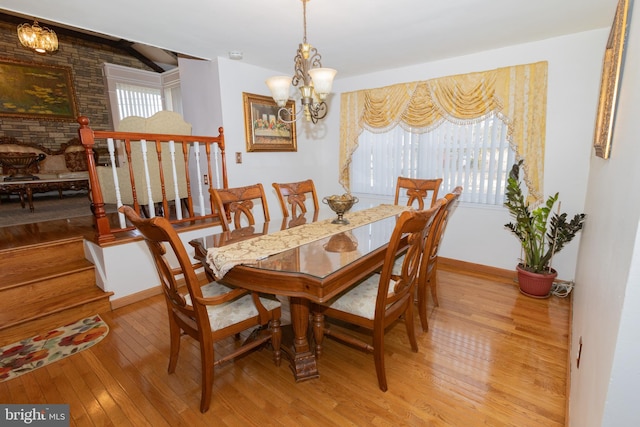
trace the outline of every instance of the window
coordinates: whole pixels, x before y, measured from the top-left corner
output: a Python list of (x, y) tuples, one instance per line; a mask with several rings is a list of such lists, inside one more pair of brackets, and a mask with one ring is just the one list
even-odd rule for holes
[(408, 131), (398, 125), (386, 133), (374, 133), (364, 130), (358, 140), (358, 147), (353, 153), (351, 165), (351, 191), (357, 193), (387, 196), (394, 195), (397, 176), (413, 178), (443, 178), (441, 195), (458, 185), (463, 186), (464, 190), (460, 200), (467, 202), (491, 205), (502, 205), (506, 182), (511, 165), (515, 162), (515, 153), (507, 140), (508, 126), (500, 116), (492, 115), (470, 123), (460, 124), (444, 121), (435, 128), (423, 133)]
[(162, 93), (160, 89), (156, 88), (151, 88), (116, 82), (116, 90), (119, 121), (130, 116), (137, 116), (147, 118), (158, 112), (163, 110), (162, 105)]
[(166, 110), (182, 113), (179, 74), (178, 68), (161, 74), (112, 64), (104, 63), (104, 67), (114, 128), (117, 129), (120, 121), (128, 116), (150, 117), (159, 111)]

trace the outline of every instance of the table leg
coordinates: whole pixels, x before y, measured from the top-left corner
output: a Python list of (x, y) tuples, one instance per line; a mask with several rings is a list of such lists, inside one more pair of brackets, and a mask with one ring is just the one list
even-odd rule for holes
[(308, 329), (310, 306), (310, 302), (304, 298), (294, 297), (290, 297), (290, 304), (291, 318), (293, 329), (293, 347), (284, 347), (284, 353), (289, 359), (291, 368), (297, 382), (319, 377), (315, 355), (311, 350), (308, 338)]
[(30, 186), (27, 186), (26, 190), (27, 198), (29, 206), (31, 212), (34, 212), (33, 200), (32, 195), (33, 194), (32, 190)]
[(21, 206), (24, 210), (25, 206), (25, 192), (22, 190), (21, 189), (18, 193), (21, 205)]

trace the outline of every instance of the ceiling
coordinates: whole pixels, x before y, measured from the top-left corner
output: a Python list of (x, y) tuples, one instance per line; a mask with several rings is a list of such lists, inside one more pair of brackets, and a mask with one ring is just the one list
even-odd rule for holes
[[(322, 55), (324, 66), (338, 69), (337, 78), (421, 63), (610, 26), (618, 0), (392, 0), (310, 0), (307, 4), (307, 39)], [(0, 11), (36, 18), (43, 24), (81, 29), (146, 46), (199, 58), (229, 57), (229, 51), (242, 51), (243, 62), (287, 74), (293, 74), (293, 58), (303, 35), (303, 9), (301, 0), (192, 0), (181, 2), (170, 0), (112, 0), (106, 1), (66, 0), (62, 2), (35, 0), (0, 0)], [(159, 52), (154, 48), (146, 53), (151, 56)]]

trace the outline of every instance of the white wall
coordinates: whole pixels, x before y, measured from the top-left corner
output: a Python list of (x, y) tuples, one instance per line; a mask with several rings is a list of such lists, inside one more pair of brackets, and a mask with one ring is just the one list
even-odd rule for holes
[[(315, 126), (298, 122), (298, 152), (246, 153), (242, 92), (269, 95), (264, 79), (275, 74), (286, 74), (288, 70), (272, 71), (223, 58), (217, 58), (217, 73), (211, 73), (211, 78), (218, 78), (227, 153), (229, 186), (237, 186), (262, 182), (268, 193), (269, 206), (278, 207), (275, 195), (270, 187), (272, 182), (285, 182), (312, 178), (316, 183), (320, 197), (345, 191), (338, 183), (339, 112), (341, 92), (378, 87), (397, 83), (490, 69), (545, 60), (549, 63), (547, 123), (544, 194), (559, 192), (563, 210), (571, 215), (583, 211), (593, 134), (593, 126), (597, 102), (602, 56), (609, 30), (603, 29), (451, 59), (342, 79), (338, 74), (330, 100), (328, 117)], [(503, 226), (510, 219), (504, 207), (481, 207), (462, 204), (452, 218), (441, 251), (443, 256), (464, 261), (513, 270), (520, 254), (519, 243)], [(563, 279), (574, 280), (579, 237), (554, 258), (554, 265)], [(181, 67), (181, 78), (186, 81), (200, 81), (203, 77), (193, 78)], [(185, 107), (185, 116), (197, 129), (202, 116), (192, 119)], [(243, 164), (234, 164), (235, 152), (242, 152)], [(199, 87), (197, 96), (217, 96), (215, 92), (209, 95)]]
[[(636, 190), (640, 181), (640, 169), (637, 164), (640, 153), (638, 138), (640, 134), (640, 79), (640, 9), (634, 9), (630, 18), (626, 54), (615, 119), (610, 160), (606, 160), (593, 156), (590, 160), (590, 171), (585, 208), (588, 218), (580, 246), (577, 279), (578, 286), (574, 292), (570, 416), (571, 426), (580, 427), (611, 426), (640, 426), (640, 408), (638, 397), (640, 390), (640, 336), (638, 329), (640, 322), (640, 236), (638, 229), (640, 214), (640, 200)], [(580, 368), (575, 367), (580, 336), (583, 342)]]
[[(272, 216), (278, 216), (280, 208), (271, 184), (275, 182), (292, 182), (310, 178), (314, 180), (320, 197), (343, 191), (337, 182), (337, 166), (328, 151), (334, 150), (336, 142), (324, 139), (324, 123), (314, 127), (302, 121), (297, 122), (297, 152), (247, 152), (246, 148), (243, 92), (262, 95), (270, 95), (264, 80), (271, 76), (288, 72), (268, 70), (224, 58), (218, 58), (215, 63), (216, 72), (210, 71), (210, 78), (219, 78), (218, 93), (223, 106), (220, 121), (214, 122), (212, 117), (190, 115), (185, 107), (185, 119), (193, 124), (194, 129), (204, 128), (203, 120), (209, 121), (209, 126), (219, 126), (224, 126), (229, 187), (236, 187), (261, 182), (264, 186)], [(202, 80), (202, 73), (195, 78), (181, 67), (181, 79), (197, 81)], [(208, 94), (200, 86), (197, 90), (197, 97), (218, 96), (215, 92)], [(235, 164), (235, 152), (242, 153), (242, 164)], [(338, 109), (329, 112), (328, 117), (339, 117)], [(183, 97), (195, 98), (191, 95), (183, 93)]]
[[(559, 191), (563, 210), (571, 215), (583, 211), (600, 74), (602, 57), (608, 30), (597, 30), (467, 56), (337, 80), (334, 87), (337, 92), (379, 87), (402, 82), (425, 80), (437, 77), (487, 70), (508, 66), (548, 60), (547, 133), (546, 143), (544, 191), (545, 196)], [(475, 263), (513, 270), (520, 254), (519, 242), (502, 226), (510, 220), (504, 207), (487, 208), (467, 204), (460, 206), (452, 217), (441, 250), (442, 256)], [(554, 258), (554, 265), (563, 279), (572, 280), (575, 274), (575, 264), (579, 245), (575, 240)], [(337, 143), (338, 137), (337, 124), (329, 123), (332, 131), (330, 138)]]
[[(160, 283), (151, 254), (143, 240), (128, 243), (101, 247), (85, 239), (84, 243), (85, 257), (96, 266), (96, 284), (105, 291), (114, 293), (110, 300), (116, 300), (155, 288), (159, 289)], [(189, 241), (221, 232), (219, 225), (180, 233), (180, 238), (190, 256), (194, 256), (194, 249), (189, 245)], [(178, 265), (176, 257), (169, 257), (170, 263), (174, 266)]]

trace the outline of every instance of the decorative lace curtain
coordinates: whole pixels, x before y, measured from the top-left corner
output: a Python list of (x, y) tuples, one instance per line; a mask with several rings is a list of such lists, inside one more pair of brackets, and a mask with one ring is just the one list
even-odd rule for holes
[(479, 120), (492, 113), (502, 116), (508, 124), (508, 140), (515, 151), (517, 159), (524, 159), (524, 177), (531, 199), (536, 202), (542, 201), (542, 181), (543, 175), (546, 120), (547, 61), (537, 63), (507, 67), (493, 70), (439, 78), (418, 82), (405, 83), (379, 88), (345, 93), (341, 95), (340, 166), (340, 182), (346, 190), (350, 189), (349, 171), (352, 156), (358, 145), (358, 138), (364, 129), (377, 133), (383, 133), (398, 125), (415, 133), (427, 132), (446, 120), (456, 123), (463, 124)]

